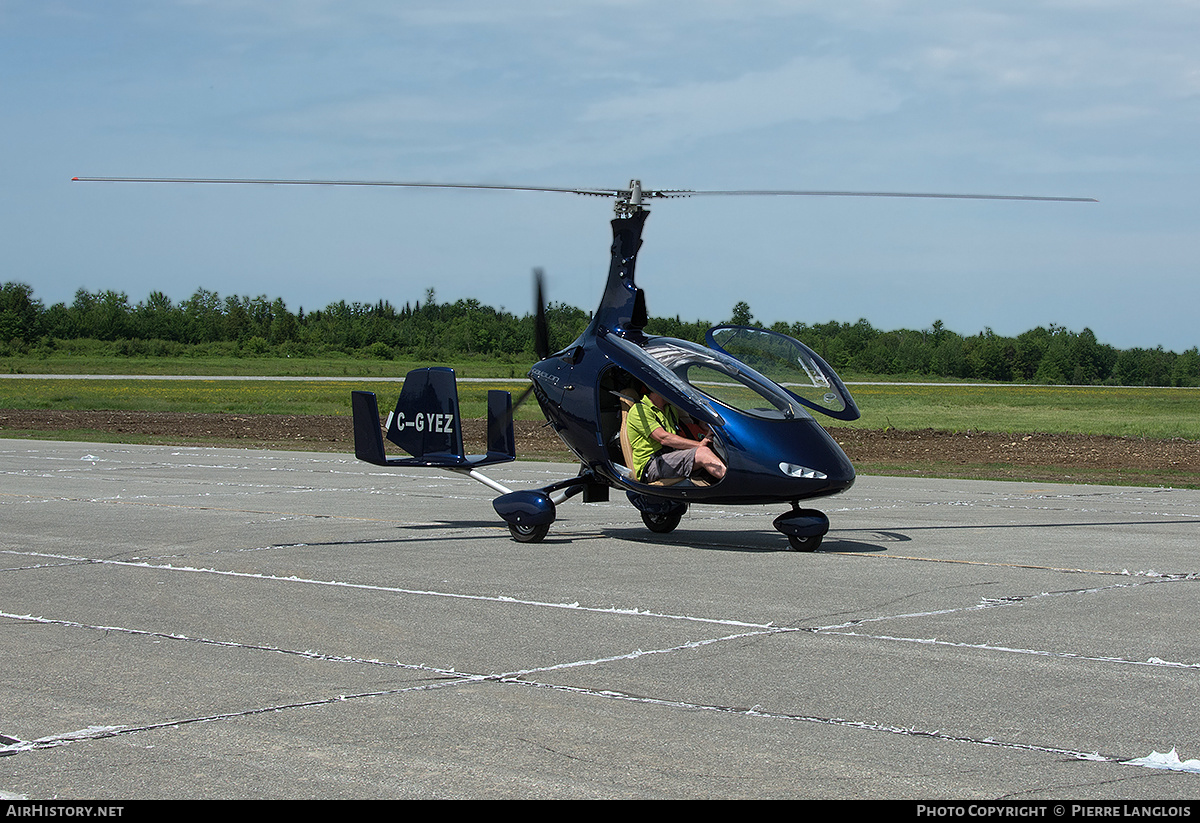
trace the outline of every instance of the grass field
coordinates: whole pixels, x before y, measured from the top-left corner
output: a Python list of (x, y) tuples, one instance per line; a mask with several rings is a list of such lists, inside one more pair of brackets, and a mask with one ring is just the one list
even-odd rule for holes
[[(850, 386), (863, 416), (849, 426), (871, 429), (1072, 433), (1200, 440), (1200, 389), (1136, 388), (1052, 386), (887, 384)], [(0, 408), (18, 409), (104, 410), (349, 415), (351, 389), (376, 391), (381, 409), (393, 406), (401, 384), (364, 376), (342, 380), (267, 380), (45, 379), (20, 377), (0, 379)], [(460, 400), (465, 417), (484, 417), (487, 390), (497, 388), (519, 393), (529, 384), (522, 380), (499, 379), (485, 382), (459, 382)], [(542, 419), (535, 403), (520, 408), (518, 418), (534, 420)]]
[(1038, 432), (1088, 434), (1200, 440), (1200, 389), (1146, 388), (1136, 387), (968, 385), (939, 385), (866, 385), (849, 387), (862, 411), (862, 418), (850, 426), (874, 429), (932, 429), (950, 431)]
[[(165, 375), (319, 377), (402, 377), (411, 369), (432, 365), (427, 362), (373, 359), (336, 354), (320, 357), (235, 357), (231, 356), (133, 357), (104, 357), (57, 352), (43, 357), (32, 354), (0, 358), (0, 374), (109, 375)], [(521, 379), (532, 362), (511, 363), (483, 357), (435, 364), (453, 368), (459, 377), (473, 377)]]

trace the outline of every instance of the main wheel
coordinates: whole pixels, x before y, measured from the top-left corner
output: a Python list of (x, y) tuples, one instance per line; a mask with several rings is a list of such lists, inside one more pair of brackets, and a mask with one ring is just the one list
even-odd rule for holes
[(548, 533), (551, 524), (527, 526), (516, 525), (509, 523), (510, 535), (518, 542), (525, 543), (533, 543), (542, 541)]
[(643, 521), (647, 528), (656, 533), (668, 533), (674, 530), (679, 524), (686, 509), (680, 509), (664, 514), (658, 514), (647, 512), (642, 512), (641, 514)]
[(822, 539), (821, 535), (810, 537), (801, 537), (788, 535), (789, 550), (800, 552), (813, 552), (820, 546)]

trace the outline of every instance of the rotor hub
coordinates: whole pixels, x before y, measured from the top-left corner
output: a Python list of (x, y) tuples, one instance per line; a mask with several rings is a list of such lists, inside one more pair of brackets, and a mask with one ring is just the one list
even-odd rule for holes
[(643, 203), (643, 193), (640, 180), (630, 180), (629, 188), (625, 191), (619, 193), (614, 203), (614, 212), (617, 218), (628, 218), (639, 212), (647, 210)]

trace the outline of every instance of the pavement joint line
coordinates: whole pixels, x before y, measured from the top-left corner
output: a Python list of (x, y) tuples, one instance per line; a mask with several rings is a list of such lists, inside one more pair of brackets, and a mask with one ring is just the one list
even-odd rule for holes
[(951, 742), (1063, 756), (1078, 760), (1129, 765), (1130, 758), (1042, 745), (950, 734), (939, 730), (928, 730), (846, 719), (764, 711), (758, 707), (734, 707), (664, 699), (618, 692), (522, 680), (464, 676), (458, 680), (371, 692), (358, 693), (197, 717), (141, 725), (96, 727), (0, 746), (0, 757), (33, 750), (52, 748), (84, 740), (96, 740), (160, 729), (240, 718), (291, 709), (310, 708), (358, 699), (384, 697), (467, 684), (486, 679), (503, 683), (691, 711), (710, 711), (761, 719), (829, 725)]
[(999, 646), (983, 643), (968, 643), (927, 638), (905, 637), (869, 634), (851, 631), (831, 630), (823, 630), (817, 633), (876, 640), (925, 645), (932, 645), (1007, 653), (1106, 663), (1113, 663), (1125, 665), (1191, 669), (1200, 669), (1200, 663), (1190, 663), (1167, 661), (1155, 657), (1143, 661), (1109, 656), (1096, 656), (1070, 652), (1060, 652)]
[(1096, 752), (1085, 752), (1056, 747), (950, 734), (939, 730), (924, 730), (913, 727), (901, 727), (866, 721), (765, 711), (757, 707), (740, 707), (705, 704), (634, 695), (608, 690), (597, 690), (571, 686), (516, 680), (510, 682), (531, 687), (584, 694), (611, 699), (697, 711), (710, 711), (758, 718), (829, 725), (944, 741), (1064, 756), (1078, 760), (1126, 765), (1129, 759), (1123, 756), (1103, 755)]
[(31, 750), (52, 748), (83, 740), (95, 740), (148, 731), (178, 727), (192, 724), (214, 722), (294, 709), (309, 708), (366, 698), (386, 697), (411, 692), (442, 688), (448, 685), (475, 682), (478, 678), (464, 676), (455, 680), (379, 691), (340, 695), (286, 704), (280, 704), (212, 715), (178, 719), (134, 726), (117, 726), (91, 727), (82, 730), (43, 737), (32, 741), (21, 741), (0, 747), (0, 757)]
[[(5, 737), (13, 742), (0, 747), (0, 756), (64, 745), (81, 740), (102, 739), (121, 735), (204, 722), (213, 722), (296, 708), (308, 708), (356, 699), (385, 697), (407, 693), (489, 681), (688, 710), (711, 711), (765, 719), (822, 724), (975, 745), (1058, 755), (1078, 760), (1134, 765), (1128, 757), (1085, 752), (1057, 747), (952, 734), (936, 730), (928, 730), (847, 719), (765, 711), (756, 706), (748, 708), (697, 703), (636, 695), (615, 691), (546, 683), (525, 679), (528, 675), (679, 651), (698, 648), (711, 644), (750, 637), (802, 631), (896, 641), (927, 643), (931, 641), (836, 631), (836, 627), (805, 629), (790, 627), (744, 625), (756, 630), (681, 644), (663, 649), (640, 650), (598, 659), (577, 661), (499, 674), (486, 675), (455, 672), (412, 664), (386, 664), (382, 662), (236, 643), (232, 641), (214, 641), (157, 632), (116, 627), (89, 626), (81, 623), (0, 613), (0, 617), (33, 622), (51, 623), (103, 631), (119, 631), (179, 640), (305, 656), (321, 659), (398, 667), (431, 672), (445, 676), (445, 680), (400, 688), (329, 697), (192, 718), (179, 719), (137, 726), (98, 727), (26, 741)], [(1146, 584), (1153, 581), (1142, 581), (1093, 589), (1039, 594), (1023, 598), (984, 601), (968, 607), (921, 614), (937, 614), (997, 607), (1028, 599), (1091, 592)], [(987, 650), (1067, 656), (1060, 653), (1008, 649), (948, 643)], [(164, 568), (149, 564), (120, 561), (97, 561), (79, 558), (88, 562), (137, 567)], [(297, 579), (234, 573), (238, 576), (288, 580)], [(1109, 658), (1093, 658), (1101, 662), (1129, 663), (1133, 661)], [(1162, 661), (1148, 665), (1200, 667)], [(885, 616), (869, 620), (887, 620), (919, 614)], [(504, 602), (524, 602), (503, 598), (484, 598)], [(647, 612), (635, 611), (637, 615), (659, 616)], [(533, 603), (537, 605), (562, 606), (558, 604)], [(611, 609), (588, 609), (612, 613)], [(221, 573), (213, 570), (181, 569)], [(380, 589), (385, 587), (367, 586), (361, 588)], [(167, 570), (182, 570), (167, 565)]]
[(1161, 573), (1150, 570), (1136, 572), (1109, 570), (1061, 567), (1033, 564), (1001, 563), (996, 562), (888, 554), (873, 552), (847, 552), (823, 551), (820, 553), (877, 560), (890, 560), (939, 563), (1002, 568), (1014, 568), (1074, 574), (1097, 574), (1110, 576), (1164, 578), (1174, 580), (1187, 580), (1200, 579), (1200, 572)]
[(379, 660), (338, 655), (310, 650), (305, 651), (233, 641), (190, 636), (176, 633), (117, 626), (89, 624), (72, 620), (0, 612), (0, 617), (16, 621), (104, 632), (115, 632), (125, 634), (252, 651), (262, 651), (330, 662), (339, 662), (422, 671), (437, 675), (456, 678), (463, 677), (461, 673), (420, 664), (403, 663), (398, 661), (391, 663)]
[(775, 629), (779, 627), (768, 624), (753, 623), (725, 618), (713, 618), (661, 613), (635, 608), (585, 606), (578, 603), (556, 603), (523, 599), (502, 595), (480, 595), (417, 589), (306, 578), (205, 568), (187, 567), (138, 561), (125, 561), (36, 552), (1, 549), (0, 553), (94, 564), (177, 572), (208, 574), (247, 579), (346, 588), (391, 593), (529, 606), (624, 616), (647, 617), (709, 624), (739, 626), (756, 629)]
[(666, 654), (700, 648), (705, 646), (734, 640), (778, 634), (801, 632), (801, 629), (785, 627), (773, 627), (754, 631), (742, 632), (725, 636), (692, 641), (661, 649), (639, 650), (627, 653), (600, 658), (562, 663), (511, 672), (500, 675), (490, 676), (486, 679), (495, 679), (507, 682), (511, 681), (516, 682), (527, 675), (594, 665), (622, 660), (631, 660), (650, 655)]
[[(0, 735), (0, 757), (37, 749), (51, 748), (82, 740), (94, 740), (158, 729), (251, 716), (268, 712), (325, 705), (357, 699), (381, 697), (487, 681), (528, 685), (534, 681), (520, 679), (533, 674), (634, 659), (644, 656), (690, 650), (717, 643), (762, 635), (797, 631), (783, 628), (744, 632), (680, 644), (660, 649), (638, 650), (622, 654), (490, 675), (466, 673), (418, 664), (395, 663), (259, 645), (191, 637), (184, 635), (123, 627), (90, 625), (81, 622), (0, 612), (0, 617), (27, 622), (106, 632), (110, 631), (177, 641), (297, 656), (320, 660), (407, 669), (432, 673), (445, 678), (435, 683), (424, 683), (397, 688), (329, 697), (204, 716), (131, 726), (94, 726), (79, 731), (47, 736), (31, 741)], [(597, 690), (584, 690), (599, 696), (608, 694)]]
[(674, 646), (646, 650), (640, 649), (625, 653), (488, 675), (467, 673), (420, 664), (396, 662), (391, 663), (375, 659), (353, 657), (309, 650), (304, 651), (235, 641), (196, 637), (175, 633), (117, 626), (88, 624), (77, 621), (0, 612), (0, 618), (23, 622), (105, 632), (110, 632), (252, 651), (262, 651), (317, 660), (404, 669), (426, 672), (455, 680), (481, 681), (485, 680), (508, 681), (534, 674), (633, 659), (645, 656), (695, 649), (721, 642), (775, 634), (799, 632), (803, 630), (787, 627), (769, 628), (686, 642)]
[[(529, 674), (635, 658), (649, 654), (664, 654), (729, 640), (796, 630), (777, 628), (764, 631), (740, 633), (724, 637), (692, 642), (660, 650), (640, 650), (626, 654), (497, 675), (483, 675), (447, 672), (448, 680), (399, 688), (333, 696), (224, 713), (131, 726), (111, 726), (95, 727), (26, 741), (6, 736), (3, 740), (14, 741), (0, 747), (0, 756), (66, 745), (83, 740), (99, 740), (123, 735), (200, 723), (215, 722), (292, 709), (309, 708), (353, 700), (384, 697), (488, 681), (691, 711), (709, 711), (761, 719), (829, 725), (951, 742), (1063, 756), (1084, 761), (1126, 764), (1131, 758), (1078, 751), (1057, 747), (951, 734), (937, 730), (927, 730), (848, 719), (765, 711), (758, 707), (737, 707), (665, 699), (614, 691), (532, 681), (523, 678)], [(83, 624), (4, 614), (0, 616), (103, 630), (117, 630), (181, 640), (180, 636), (137, 630), (87, 626)], [(265, 647), (248, 647), (289, 654), (311, 654)], [(217, 641), (199, 641), (227, 645), (242, 645)]]
[[(1095, 657), (1075, 653), (940, 641), (935, 638), (907, 638), (850, 631), (851, 627), (918, 617), (929, 617), (1002, 607), (1044, 598), (1097, 593), (1103, 591), (1178, 581), (1181, 578), (1155, 578), (1092, 588), (1051, 592), (997, 599), (989, 598), (969, 606), (939, 610), (868, 617), (833, 625), (813, 627), (788, 627), (656, 613), (636, 609), (625, 610), (518, 600), (502, 596), (483, 596), (432, 592), (264, 575), (178, 567), (168, 564), (76, 558), (54, 555), (55, 559), (79, 562), (176, 571), (196, 571), (245, 577), (331, 585), (425, 595), (573, 609), (602, 613), (628, 614), (699, 622), (744, 625), (756, 631), (689, 643), (663, 650), (639, 651), (593, 661), (581, 661), (487, 676), (487, 680), (511, 678), (539, 672), (666, 652), (744, 637), (791, 632), (805, 632), (930, 645), (940, 645), (1008, 653), (1174, 668), (1200, 668), (1200, 664), (1166, 661), (1154, 658), (1143, 662), (1113, 657)], [(35, 622), (56, 623), (100, 630), (111, 630), (227, 646), (249, 648), (293, 654), (310, 654), (228, 641), (215, 641), (157, 632), (111, 627), (91, 626), (71, 621), (55, 620), (0, 612), (0, 617)], [(382, 666), (389, 664), (311, 653), (313, 657), (321, 659), (343, 659), (349, 662), (372, 662)], [(44, 554), (5, 550), (5, 553), (50, 556)], [(396, 663), (401, 668), (422, 668), (422, 666)], [(439, 669), (428, 668), (432, 672), (452, 674)]]
[(982, 598), (980, 602), (972, 605), (929, 611), (876, 616), (861, 618), (827, 626), (815, 627), (807, 630), (819, 633), (831, 633), (841, 630), (876, 622), (889, 622), (894, 620), (918, 617), (929, 617), (1010, 606), (1045, 598), (1093, 594), (1107, 591), (1191, 580), (1190, 576), (1185, 578), (1157, 576), (1148, 579), (1090, 587), (1090, 588), (1040, 592), (1036, 594), (1007, 596), (1000, 598)]

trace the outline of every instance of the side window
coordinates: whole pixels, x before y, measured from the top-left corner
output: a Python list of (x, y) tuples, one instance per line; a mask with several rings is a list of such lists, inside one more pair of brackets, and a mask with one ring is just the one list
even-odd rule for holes
[(748, 413), (778, 412), (789, 418), (795, 415), (795, 411), (785, 398), (768, 397), (751, 386), (739, 381), (727, 372), (702, 363), (693, 363), (687, 366), (686, 378), (687, 382), (724, 405)]
[(807, 346), (788, 336), (767, 330), (749, 327), (721, 326), (709, 330), (707, 337), (710, 346), (738, 360), (786, 389), (808, 407), (841, 420), (855, 420), (861, 415), (849, 392), (831, 367)]

